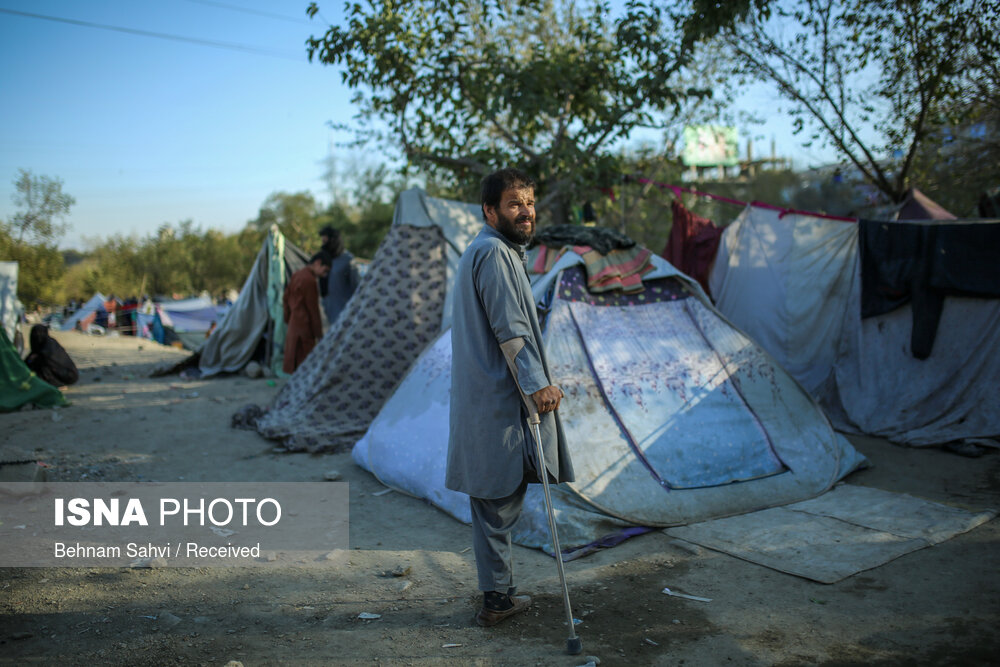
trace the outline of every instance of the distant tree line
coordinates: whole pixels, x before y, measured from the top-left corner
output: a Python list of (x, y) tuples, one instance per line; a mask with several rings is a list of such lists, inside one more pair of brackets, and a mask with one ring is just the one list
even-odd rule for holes
[(262, 203), (257, 216), (235, 234), (201, 227), (190, 220), (161, 225), (155, 233), (144, 236), (118, 234), (96, 241), (86, 250), (57, 248), (68, 226), (63, 222), (76, 200), (62, 191), (63, 181), (21, 170), (15, 182), (18, 211), (10, 220), (0, 220), (0, 260), (19, 261), (18, 296), (26, 307), (63, 305), (72, 298), (87, 299), (96, 292), (122, 297), (196, 294), (205, 291), (217, 296), (242, 286), (272, 224), (277, 226), (289, 241), (309, 254), (320, 248), (319, 229), (330, 224), (341, 231), (347, 247), (357, 257), (371, 258), (391, 223), (396, 198), (406, 185), (383, 166), (361, 169), (354, 188), (331, 204), (323, 207), (310, 192), (275, 192)]

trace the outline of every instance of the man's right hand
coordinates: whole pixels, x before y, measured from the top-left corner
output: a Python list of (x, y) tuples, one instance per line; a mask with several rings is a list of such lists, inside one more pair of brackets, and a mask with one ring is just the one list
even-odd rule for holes
[(558, 407), (561, 400), (564, 396), (563, 392), (556, 386), (550, 385), (530, 395), (536, 406), (538, 413), (542, 414), (555, 411)]

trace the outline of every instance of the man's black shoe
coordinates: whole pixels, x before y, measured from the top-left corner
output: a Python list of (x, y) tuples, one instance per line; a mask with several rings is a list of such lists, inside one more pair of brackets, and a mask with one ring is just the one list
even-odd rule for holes
[(528, 608), (531, 602), (530, 596), (526, 595), (516, 595), (512, 596), (504, 595), (505, 600), (509, 605), (498, 605), (506, 608), (492, 608), (485, 603), (475, 617), (476, 623), (483, 627), (489, 627), (497, 624), (509, 617), (521, 612)]

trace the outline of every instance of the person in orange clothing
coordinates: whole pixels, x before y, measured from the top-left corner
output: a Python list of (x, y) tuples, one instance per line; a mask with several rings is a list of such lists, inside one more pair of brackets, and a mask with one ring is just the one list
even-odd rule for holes
[(283, 371), (290, 374), (299, 366), (322, 336), (322, 323), (319, 308), (319, 295), (317, 279), (328, 275), (332, 259), (328, 252), (321, 250), (310, 258), (306, 266), (294, 273), (285, 287), (283, 298), (283, 318), (287, 326), (283, 363)]

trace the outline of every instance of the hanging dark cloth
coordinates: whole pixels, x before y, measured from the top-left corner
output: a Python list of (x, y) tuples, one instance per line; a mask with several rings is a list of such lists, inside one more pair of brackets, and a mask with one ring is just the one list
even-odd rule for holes
[(25, 364), (33, 371), (38, 378), (56, 387), (75, 384), (79, 378), (78, 370), (66, 351), (59, 343), (50, 337), (48, 327), (42, 324), (37, 324), (32, 327), (29, 338), (31, 352), (25, 360)]
[(673, 222), (667, 243), (661, 255), (677, 269), (699, 282), (707, 294), (710, 294), (708, 280), (711, 267), (716, 255), (721, 237), (724, 229), (715, 225), (712, 220), (692, 214), (679, 200), (675, 199), (671, 204)]
[(959, 223), (919, 224), (860, 220), (859, 225), (859, 248), (861, 264), (861, 318), (884, 314), (912, 301), (913, 321), (911, 336), (911, 351), (914, 357), (925, 360), (931, 353), (946, 296), (963, 296), (1000, 298), (1000, 224), (984, 223)]

